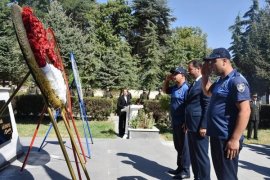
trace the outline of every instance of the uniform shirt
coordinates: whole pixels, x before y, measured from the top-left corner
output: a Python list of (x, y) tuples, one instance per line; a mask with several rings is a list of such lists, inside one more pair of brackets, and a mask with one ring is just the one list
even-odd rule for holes
[(184, 103), (185, 93), (186, 93), (188, 89), (188, 86), (185, 81), (182, 86), (178, 87), (177, 86), (177, 85), (170, 87), (169, 88), (167, 93), (170, 94), (171, 94), (171, 98), (170, 109), (172, 120), (172, 124), (174, 125), (178, 125), (184, 123), (185, 119), (185, 110)]
[(232, 134), (234, 130), (236, 121), (239, 111), (236, 106), (236, 102), (244, 101), (246, 100), (250, 100), (250, 95), (249, 86), (247, 80), (239, 73), (235, 70), (234, 70), (223, 79), (218, 79), (210, 88), (212, 95), (211, 97), (207, 115), (208, 116), (207, 133), (209, 136), (218, 137), (221, 139), (229, 139)]

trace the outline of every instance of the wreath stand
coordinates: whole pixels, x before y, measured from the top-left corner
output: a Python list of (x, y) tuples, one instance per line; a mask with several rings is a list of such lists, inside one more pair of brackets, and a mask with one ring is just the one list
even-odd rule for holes
[[(43, 74), (36, 61), (27, 37), (25, 28), (24, 27), (22, 19), (22, 10), (20, 6), (13, 4), (12, 7), (12, 18), (14, 26), (18, 41), (24, 57), (27, 65), (30, 71), (27, 75), (27, 78), (31, 73), (36, 83), (40, 89), (45, 101), (45, 104), (47, 108), (51, 122), (52, 123), (62, 151), (69, 170), (71, 175), (72, 179), (76, 179), (72, 166), (61, 136), (56, 122), (55, 121), (53, 116), (52, 109), (56, 110), (60, 110), (64, 123), (69, 135), (71, 141), (73, 152), (75, 155), (75, 161), (76, 159), (76, 155), (78, 156), (79, 160), (84, 172), (87, 179), (91, 179), (87, 171), (85, 164), (80, 154), (77, 146), (75, 142), (73, 134), (71, 130), (67, 119), (68, 111), (63, 102), (58, 98), (46, 76)], [(79, 168), (77, 165), (80, 180), (81, 178)], [(16, 90), (18, 91), (19, 87)], [(11, 97), (9, 101), (11, 101)], [(15, 95), (11, 96), (14, 97)]]
[[(44, 117), (46, 110), (48, 111), (52, 126), (54, 127), (59, 143), (64, 154), (66, 161), (67, 161), (68, 157), (65, 156), (68, 156), (58, 129), (56, 122), (56, 118), (54, 118), (52, 112), (51, 108), (47, 107), (47, 103), (43, 108), (41, 115), (38, 121), (37, 126), (36, 128), (27, 152), (20, 171), (23, 171), (25, 167), (28, 158), (31, 150), (38, 131), (40, 125)], [(70, 117), (70, 114), (72, 116), (72, 112), (67, 110), (67, 108), (64, 108), (59, 111), (61, 114), (63, 118), (66, 128), (68, 124), (68, 129), (67, 129), (69, 134), (73, 139), (73, 135), (70, 129), (70, 125), (65, 116), (68, 112), (70, 120), (71, 119), (72, 119), (72, 123), (77, 136), (84, 159), (84, 162), (81, 159), (80, 162), (83, 163), (81, 162), (86, 163), (86, 158), (80, 139), (77, 128), (76, 127), (74, 119)], [(29, 71), (17, 87), (3, 106), (1, 107), (0, 112), (0, 116), (1, 116), (12, 100), (20, 89), (31, 73), (30, 71)], [(79, 168), (76, 154), (75, 155), (74, 148), (76, 152), (78, 151), (78, 149), (75, 144), (74, 139), (70, 141), (72, 142), (74, 156), (78, 172), (79, 178), (80, 180), (81, 178), (80, 172)], [(70, 171), (73, 178), (74, 179), (76, 179), (72, 168), (71, 164), (67, 162)], [(80, 155), (80, 154), (77, 153), (78, 154), (80, 160)], [(59, 138), (60, 135), (61, 141)]]
[[(86, 124), (89, 136), (90, 136), (91, 142), (93, 145), (93, 141), (91, 132), (87, 117), (86, 110), (82, 97), (81, 97), (79, 92), (80, 92), (79, 88), (76, 82), (77, 91), (79, 102), (80, 112), (83, 123), (84, 134), (86, 142), (88, 153), (88, 157), (91, 158), (91, 151), (89, 146), (87, 134), (85, 124)], [(42, 149), (43, 145), (45, 142), (53, 126), (51, 123), (46, 133), (38, 150), (39, 151)], [(68, 118), (72, 119), (73, 126), (75, 127), (72, 111), (68, 111), (70, 116), (72, 116)], [(72, 87), (75, 82), (74, 80), (73, 80), (69, 88), (71, 92), (72, 88)], [(85, 154), (82, 147), (81, 147), (83, 155), (84, 157), (85, 163), (86, 161)], [(59, 112), (57, 111), (55, 116), (55, 120), (58, 116)], [(75, 130), (76, 134), (78, 134), (76, 127)], [(80, 146), (82, 145), (81, 144), (81, 143), (79, 140)], [(71, 109), (70, 107), (69, 109)]]

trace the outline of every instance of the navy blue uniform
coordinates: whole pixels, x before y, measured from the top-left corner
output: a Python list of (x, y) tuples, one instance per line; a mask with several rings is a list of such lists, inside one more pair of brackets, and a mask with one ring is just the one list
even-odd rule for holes
[(199, 133), (200, 128), (207, 129), (207, 118), (206, 114), (210, 98), (204, 95), (202, 88), (202, 78), (194, 82), (193, 86), (191, 86), (186, 95), (185, 103), (186, 105), (186, 124), (188, 131), (188, 138), (190, 155), (193, 173), (194, 173), (194, 179), (196, 180), (200, 179), (201, 180), (210, 180), (210, 161), (208, 156), (209, 142), (209, 136), (202, 137)]
[(177, 163), (178, 167), (182, 169), (185, 173), (189, 174), (190, 161), (188, 145), (186, 133), (184, 132), (183, 127), (182, 127), (185, 121), (185, 111), (184, 102), (185, 94), (188, 90), (188, 86), (185, 82), (182, 86), (178, 87), (176, 85), (169, 88), (167, 93), (172, 95), (171, 96), (170, 113), (171, 113), (173, 132), (173, 139), (175, 148), (178, 154), (177, 155)]
[[(241, 101), (250, 100), (250, 94), (248, 82), (246, 80), (242, 75), (235, 70), (234, 70), (225, 77), (225, 78), (217, 80), (210, 88), (212, 94), (208, 110), (207, 117), (208, 115), (207, 134), (210, 136), (211, 152), (214, 167), (218, 179), (227, 180), (225, 179), (232, 180), (237, 179), (238, 163), (238, 156), (231, 160), (226, 158), (226, 152), (224, 151), (227, 142), (230, 138), (234, 130), (236, 123), (237, 118), (239, 111), (237, 107), (236, 108), (236, 103)], [(243, 135), (240, 140), (240, 150), (243, 142)]]

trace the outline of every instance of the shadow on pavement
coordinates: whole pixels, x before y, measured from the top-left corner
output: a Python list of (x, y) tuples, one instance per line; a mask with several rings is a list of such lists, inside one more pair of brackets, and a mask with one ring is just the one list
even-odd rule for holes
[(138, 176), (127, 176), (123, 177), (117, 178), (117, 180), (146, 180), (148, 179)]
[(29, 171), (25, 170), (21, 172), (20, 171), (21, 167), (12, 165), (10, 165), (4, 169), (0, 172), (0, 179), (4, 179), (9, 180), (7, 179), (18, 180), (34, 180), (34, 177), (33, 176)]
[(238, 165), (240, 166), (239, 167), (246, 169), (250, 169), (248, 170), (254, 171), (262, 175), (266, 176), (270, 178), (270, 168), (262, 166), (248, 162), (247, 161), (239, 160), (239, 163), (242, 163)]
[[(37, 147), (33, 147), (31, 151), (30, 152), (26, 165), (25, 170), (21, 171), (20, 172), (22, 164), (25, 158), (26, 153), (28, 149), (28, 146), (24, 146), (23, 149), (24, 153), (21, 157), (16, 160), (20, 162), (21, 163), (15, 163), (19, 165), (10, 165), (5, 168), (1, 171), (0, 172), (0, 179), (24, 180), (31, 180), (35, 179), (31, 173), (27, 169), (27, 164), (31, 170), (36, 169), (36, 171), (37, 175), (40, 169), (40, 167), (44, 168), (47, 174), (50, 178), (50, 179), (65, 180), (68, 178), (66, 177), (61, 174), (57, 172), (57, 169), (53, 169), (47, 166), (46, 164), (50, 162), (51, 160), (50, 156), (47, 151), (41, 150), (39, 153)], [(46, 179), (46, 177), (40, 177), (41, 179), (44, 178)], [(37, 177), (36, 173), (34, 175)]]
[[(128, 157), (130, 160), (131, 161), (127, 160), (122, 161), (123, 163), (131, 165), (136, 169), (145, 174), (154, 178), (161, 179), (169, 179), (173, 178), (166, 172), (170, 169), (167, 167), (163, 166), (159, 164), (154, 161), (149, 160), (140, 156), (134, 155), (135, 154), (121, 153), (117, 153), (118, 156)], [(145, 178), (138, 176), (127, 176), (123, 177), (117, 178), (121, 180), (126, 179), (132, 179), (145, 180)]]
[[(41, 149), (40, 153), (39, 151), (38, 153), (38, 148), (36, 147), (32, 147), (32, 148), (29, 154), (28, 158), (26, 162), (26, 165), (38, 166), (42, 166), (48, 163), (49, 161), (50, 163), (50, 155), (45, 151)], [(29, 147), (27, 146), (25, 146), (23, 147), (24, 155), (17, 159), (19, 160), (22, 164), (25, 159), (26, 155), (26, 154)]]
[(259, 145), (261, 146), (253, 145), (245, 144), (244, 147), (248, 147), (251, 151), (254, 151), (259, 154), (262, 155), (266, 156), (269, 160), (270, 158), (270, 146), (268, 145)]

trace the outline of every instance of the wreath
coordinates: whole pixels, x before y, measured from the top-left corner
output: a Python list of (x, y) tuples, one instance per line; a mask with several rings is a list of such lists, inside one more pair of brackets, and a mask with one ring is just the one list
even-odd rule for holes
[(65, 81), (65, 76), (64, 69), (61, 57), (58, 50), (53, 32), (49, 27), (49, 29), (45, 29), (39, 19), (34, 15), (33, 10), (29, 7), (21, 7), (17, 5), (12, 5), (12, 17), (18, 40), (23, 54), (27, 64), (36, 82), (44, 96), (49, 105), (56, 109), (62, 107), (66, 104), (67, 98), (67, 85)]

